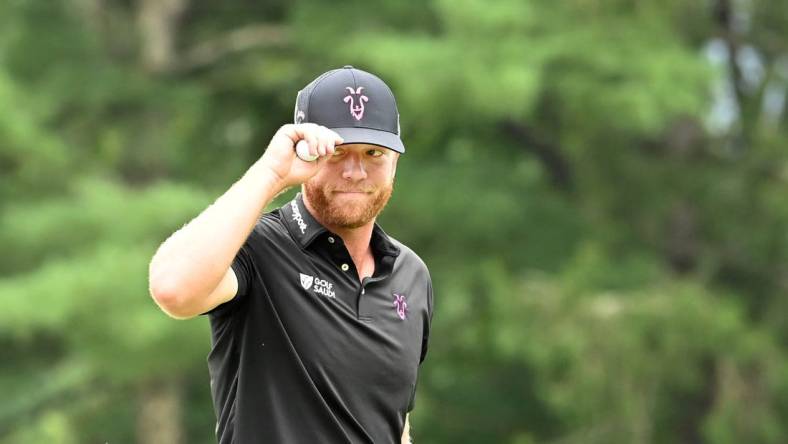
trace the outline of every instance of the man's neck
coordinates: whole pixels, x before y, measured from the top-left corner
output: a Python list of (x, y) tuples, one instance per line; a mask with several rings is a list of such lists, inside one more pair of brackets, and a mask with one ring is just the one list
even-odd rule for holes
[(361, 227), (349, 229), (347, 228), (331, 227), (324, 225), (328, 229), (341, 237), (352, 258), (356, 260), (366, 254), (370, 249), (371, 237), (374, 225), (374, 221), (373, 221)]

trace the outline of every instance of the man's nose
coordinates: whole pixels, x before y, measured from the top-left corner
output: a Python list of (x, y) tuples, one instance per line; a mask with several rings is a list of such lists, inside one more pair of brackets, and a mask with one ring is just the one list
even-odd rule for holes
[(342, 177), (347, 180), (356, 181), (366, 179), (367, 175), (363, 163), (363, 161), (357, 156), (350, 155), (344, 160)]

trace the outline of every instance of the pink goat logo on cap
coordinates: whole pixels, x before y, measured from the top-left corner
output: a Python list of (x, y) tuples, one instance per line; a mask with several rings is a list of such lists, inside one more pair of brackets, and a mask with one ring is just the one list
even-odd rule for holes
[[(355, 90), (351, 87), (345, 87), (349, 91), (349, 95), (345, 96), (343, 100), (345, 103), (349, 103), (350, 111), (351, 115), (357, 120), (361, 120), (363, 116), (364, 112), (364, 103), (369, 100), (367, 96), (360, 94), (364, 87), (360, 86)], [(355, 97), (358, 96), (358, 104), (356, 104)]]

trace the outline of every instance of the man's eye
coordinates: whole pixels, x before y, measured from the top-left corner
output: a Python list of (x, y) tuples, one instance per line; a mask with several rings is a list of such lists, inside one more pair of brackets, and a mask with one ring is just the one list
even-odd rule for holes
[(383, 151), (378, 149), (372, 149), (367, 151), (367, 154), (373, 157), (379, 157), (383, 155)]

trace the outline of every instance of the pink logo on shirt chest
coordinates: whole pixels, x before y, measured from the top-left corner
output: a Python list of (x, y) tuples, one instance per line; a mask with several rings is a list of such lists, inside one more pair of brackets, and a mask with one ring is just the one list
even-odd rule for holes
[(395, 297), (393, 304), (395, 307), (398, 315), (400, 319), (405, 320), (407, 311), (407, 303), (404, 295), (399, 295), (395, 293), (394, 295)]

